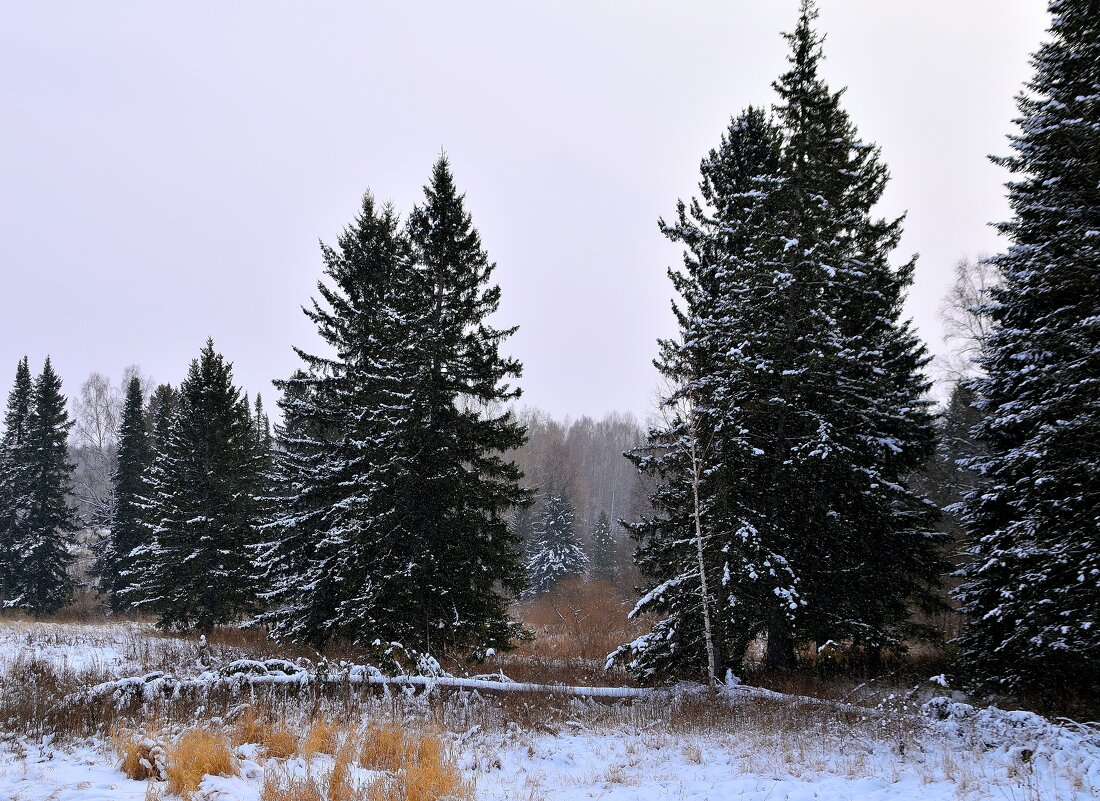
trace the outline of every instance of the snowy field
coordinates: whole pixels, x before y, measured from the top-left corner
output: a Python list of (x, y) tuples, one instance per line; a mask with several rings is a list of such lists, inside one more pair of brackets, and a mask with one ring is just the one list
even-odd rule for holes
[[(328, 776), (335, 770), (334, 757), (323, 752), (303, 757), (306, 732), (317, 717), (340, 717), (345, 735), (381, 720), (413, 730), (436, 731), (477, 800), (671, 799), (698, 800), (983, 799), (1094, 799), (1100, 797), (1100, 731), (1071, 723), (1055, 724), (1030, 714), (978, 708), (944, 700), (892, 699), (868, 709), (806, 703), (795, 697), (756, 697), (732, 690), (715, 703), (691, 690), (626, 700), (546, 699), (529, 693), (504, 699), (491, 693), (369, 689), (353, 697), (321, 694), (267, 696), (246, 686), (231, 698), (212, 695), (199, 704), (160, 699), (113, 718), (107, 708), (57, 734), (36, 729), (12, 700), (34, 675), (42, 693), (57, 684), (58, 698), (45, 700), (47, 712), (63, 703), (78, 704), (71, 690), (152, 670), (169, 671), (182, 678), (201, 674), (194, 641), (162, 637), (139, 625), (0, 624), (0, 678), (6, 698), (0, 700), (0, 799), (23, 801), (169, 798), (164, 782), (128, 779), (115, 752), (120, 730), (139, 729), (168, 745), (190, 727), (230, 728), (233, 716), (252, 706), (274, 711), (296, 734), (288, 753), (274, 758), (256, 743), (236, 743), (231, 775), (205, 777), (191, 798), (209, 801), (276, 798), (264, 784), (289, 777)], [(380, 772), (352, 765), (348, 785), (364, 787)], [(246, 648), (215, 647), (215, 660), (251, 656)], [(43, 662), (57, 673), (44, 682)]]

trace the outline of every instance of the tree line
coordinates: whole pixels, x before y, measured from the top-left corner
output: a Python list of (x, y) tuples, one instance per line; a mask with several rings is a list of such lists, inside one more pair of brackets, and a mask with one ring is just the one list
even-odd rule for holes
[[(324, 277), (306, 311), (324, 344), (323, 352), (300, 348), (301, 369), (278, 382), (280, 421), (273, 432), (259, 398), (252, 405), (233, 383), (231, 367), (208, 341), (180, 386), (148, 393), (137, 374), (130, 379), (121, 416), (99, 583), (114, 609), (149, 609), (165, 626), (188, 627), (247, 620), (279, 637), (321, 646), (336, 638), (389, 649), (479, 654), (507, 646), (522, 632), (506, 611), (511, 598), (550, 590), (562, 576), (579, 573), (640, 586), (635, 614), (653, 616), (654, 629), (610, 656), (649, 683), (687, 676), (718, 682), (742, 672), (751, 644), (764, 641), (766, 666), (789, 670), (807, 647), (843, 643), (870, 668), (931, 630), (927, 621), (947, 607), (946, 584), (965, 617), (958, 670), (983, 686), (1015, 692), (1037, 682), (1065, 690), (1097, 692), (1100, 597), (1098, 458), (1100, 187), (1100, 27), (1086, 0), (1055, 1), (1050, 38), (1039, 50), (1005, 168), (1011, 172), (1007, 251), (957, 273), (950, 333), (966, 342), (945, 410), (938, 414), (929, 395), (929, 355), (902, 311), (916, 259), (894, 263), (904, 221), (875, 216), (889, 176), (878, 146), (864, 140), (820, 69), (824, 54), (813, 2), (804, 0), (771, 109), (750, 107), (737, 114), (701, 164), (700, 192), (659, 229), (684, 249), (683, 264), (669, 270), (679, 334), (659, 343), (656, 365), (665, 384), (658, 415), (644, 434), (630, 417), (561, 424), (533, 411), (513, 411), (522, 365), (500, 353), (513, 329), (494, 326), (501, 292), (445, 157), (438, 160), (420, 203), (404, 219), (368, 194), (334, 247), (322, 246)], [(71, 422), (49, 360), (36, 380), (24, 358), (9, 397), (0, 456), (0, 580), (7, 606), (49, 612), (71, 594), (67, 544), (76, 522), (64, 499), (72, 476), (64, 445)], [(634, 571), (624, 557), (623, 528), (635, 539)]]

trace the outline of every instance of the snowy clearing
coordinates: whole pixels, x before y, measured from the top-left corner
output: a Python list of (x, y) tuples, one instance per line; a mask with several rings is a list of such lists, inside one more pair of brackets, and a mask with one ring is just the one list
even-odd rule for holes
[[(269, 713), (295, 732), (289, 754), (275, 759), (251, 742), (233, 746), (237, 762), (230, 776), (207, 776), (192, 797), (205, 801), (261, 801), (265, 778), (332, 774), (335, 758), (322, 754), (304, 758), (306, 734), (317, 718), (333, 720), (349, 738), (376, 722), (389, 721), (406, 729), (436, 732), (478, 799), (641, 801), (645, 799), (724, 800), (957, 799), (1093, 799), (1100, 796), (1100, 731), (1075, 724), (1054, 724), (1033, 714), (976, 708), (944, 698), (925, 703), (868, 709), (828, 703), (808, 704), (771, 692), (765, 697), (728, 693), (716, 702), (689, 690), (628, 699), (559, 698), (551, 704), (533, 694), (495, 694), (437, 685), (431, 688), (344, 687), (337, 696), (329, 687), (241, 686), (232, 691), (220, 686), (205, 700), (124, 699), (125, 708), (96, 707), (103, 721), (55, 735), (16, 720), (18, 710), (6, 707), (0, 749), (0, 798), (23, 801), (168, 798), (164, 782), (128, 779), (122, 772), (112, 736), (123, 730), (152, 731), (166, 744), (198, 725), (226, 732), (246, 709)], [(194, 661), (194, 642), (159, 636), (142, 625), (4, 624), (0, 628), (0, 678), (13, 689), (32, 658), (49, 663), (79, 689), (165, 667), (193, 681), (205, 673)], [(353, 766), (350, 781), (366, 783), (378, 772)], [(220, 653), (238, 658), (253, 656), (227, 647)]]

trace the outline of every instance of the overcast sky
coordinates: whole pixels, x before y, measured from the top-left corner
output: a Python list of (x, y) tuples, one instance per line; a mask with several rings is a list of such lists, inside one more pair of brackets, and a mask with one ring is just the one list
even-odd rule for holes
[[(407, 210), (419, 197), (433, 162), (444, 148), (504, 290), (500, 323), (521, 325), (508, 348), (525, 363), (524, 401), (564, 417), (626, 409), (644, 416), (653, 403), (655, 338), (672, 332), (666, 267), (680, 258), (655, 225), (696, 189), (699, 161), (743, 106), (773, 103), (770, 83), (785, 67), (786, 46), (779, 33), (794, 26), (798, 0), (730, 0), (726, 2), (270, 3), (0, 2), (0, 393), (6, 393), (19, 356), (29, 354), (34, 371), (50, 353), (71, 396), (93, 369), (116, 377), (132, 362), (160, 381), (178, 382), (208, 335), (234, 364), (238, 382), (275, 399), (269, 382), (298, 366), (290, 345), (315, 346), (317, 337), (300, 311), (321, 274), (318, 239), (331, 242), (354, 215), (365, 188)], [(1017, 93), (1030, 74), (1029, 60), (1048, 21), (1041, 0), (823, 0), (819, 26), (827, 35), (824, 74), (834, 88), (847, 86), (846, 107), (864, 137), (880, 144), (893, 176), (882, 212), (909, 212), (900, 257), (921, 253), (909, 311), (932, 350), (943, 349), (937, 307), (958, 258), (1000, 247), (987, 223), (1005, 218), (1004, 173), (985, 158), (1005, 151)]]

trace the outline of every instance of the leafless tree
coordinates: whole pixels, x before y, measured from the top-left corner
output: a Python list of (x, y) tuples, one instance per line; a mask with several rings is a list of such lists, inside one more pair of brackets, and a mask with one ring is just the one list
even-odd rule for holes
[(73, 399), (74, 424), (71, 440), (71, 456), (76, 467), (74, 474), (74, 495), (78, 510), (86, 525), (93, 528), (103, 528), (109, 524), (113, 497), (113, 477), (116, 466), (118, 430), (122, 405), (126, 388), (133, 377), (138, 377), (146, 394), (151, 382), (135, 364), (124, 369), (121, 386), (114, 386), (108, 377), (98, 372), (91, 373), (81, 386), (78, 395)]
[(941, 303), (940, 316), (944, 330), (944, 340), (950, 351), (939, 360), (938, 367), (943, 379), (952, 385), (977, 375), (979, 370), (976, 360), (990, 333), (992, 322), (988, 307), (992, 301), (991, 290), (999, 283), (1000, 277), (998, 270), (983, 254), (976, 259), (963, 258), (955, 265), (952, 285)]

